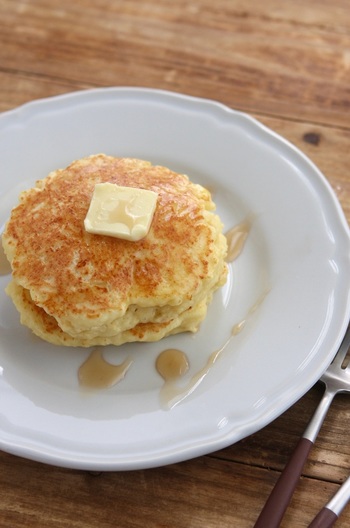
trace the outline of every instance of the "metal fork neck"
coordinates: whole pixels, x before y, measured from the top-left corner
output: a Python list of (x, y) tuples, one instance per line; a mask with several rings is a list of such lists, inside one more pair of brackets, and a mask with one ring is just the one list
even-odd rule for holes
[(331, 390), (326, 386), (324, 394), (309, 423), (307, 427), (304, 432), (303, 437), (309, 440), (314, 443), (317, 437), (321, 427), (329, 408), (336, 393), (335, 391)]

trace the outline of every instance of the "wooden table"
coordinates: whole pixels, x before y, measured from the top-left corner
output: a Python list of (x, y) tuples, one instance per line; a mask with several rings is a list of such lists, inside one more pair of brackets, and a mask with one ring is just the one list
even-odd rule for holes
[[(218, 100), (230, 107), (248, 112), (295, 144), (315, 162), (327, 177), (350, 220), (350, 5), (348, 0), (265, 0), (176, 0), (0, 0), (0, 111), (8, 110), (31, 100), (86, 88), (117, 85), (155, 87)], [(224, 450), (189, 461), (156, 469), (95, 475), (88, 472), (52, 467), (0, 452), (0, 526), (6, 528), (166, 527), (251, 528), (265, 501), (320, 398), (322, 392), (318, 384), (281, 417), (259, 432)], [(333, 404), (281, 526), (285, 528), (306, 527), (316, 513), (329, 499), (350, 472), (350, 399), (339, 395)], [(341, 528), (350, 526), (349, 506), (336, 524)]]

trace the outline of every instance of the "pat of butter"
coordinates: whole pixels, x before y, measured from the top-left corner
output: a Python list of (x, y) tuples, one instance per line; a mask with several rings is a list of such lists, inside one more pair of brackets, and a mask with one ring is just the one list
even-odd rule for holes
[(133, 241), (137, 241), (146, 236), (150, 228), (156, 206), (158, 196), (155, 192), (138, 188), (126, 187), (121, 186), (111, 183), (96, 184), (88, 212), (84, 222), (85, 229), (90, 233), (105, 235), (129, 240)]

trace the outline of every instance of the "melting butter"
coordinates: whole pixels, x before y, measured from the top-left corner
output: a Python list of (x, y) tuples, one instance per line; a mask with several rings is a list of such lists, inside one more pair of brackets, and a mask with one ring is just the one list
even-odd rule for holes
[(103, 353), (101, 349), (95, 349), (84, 363), (80, 367), (78, 371), (78, 378), (81, 386), (92, 389), (105, 389), (111, 387), (123, 379), (126, 373), (132, 364), (132, 360), (127, 359), (122, 363), (118, 365), (112, 365), (103, 358)]
[(137, 188), (119, 186), (112, 183), (107, 182), (95, 185), (94, 191), (88, 212), (84, 222), (85, 230), (90, 233), (110, 236), (125, 239), (132, 241), (137, 241), (146, 236), (150, 228), (157, 202), (158, 195), (153, 191)]

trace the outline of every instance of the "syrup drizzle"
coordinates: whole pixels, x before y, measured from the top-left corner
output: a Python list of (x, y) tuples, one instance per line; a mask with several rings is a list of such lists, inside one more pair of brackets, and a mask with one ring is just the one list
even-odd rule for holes
[(226, 234), (228, 249), (226, 260), (228, 262), (232, 262), (237, 259), (242, 252), (252, 226), (253, 221), (253, 217), (249, 217), (243, 221), (229, 230)]
[(118, 365), (112, 365), (103, 358), (103, 353), (101, 349), (94, 349), (88, 358), (80, 367), (78, 371), (78, 378), (81, 386), (92, 389), (105, 389), (111, 387), (123, 379), (126, 373), (132, 364), (132, 360), (127, 359), (122, 363)]
[(1, 237), (0, 239), (0, 276), (2, 276), (7, 275), (11, 273), (11, 267), (9, 262), (6, 256), (1, 242)]
[(180, 386), (178, 382), (179, 378), (183, 376), (183, 373), (178, 377), (173, 376), (165, 379), (165, 381), (160, 391), (160, 402), (162, 407), (169, 410), (173, 408), (194, 392), (194, 391), (202, 382), (209, 373), (215, 363), (225, 350), (230, 343), (233, 337), (237, 336), (245, 327), (249, 319), (261, 304), (269, 291), (265, 291), (248, 311), (245, 317), (240, 321), (232, 326), (230, 336), (220, 348), (211, 353), (205, 365), (196, 373), (195, 373), (185, 385)]

